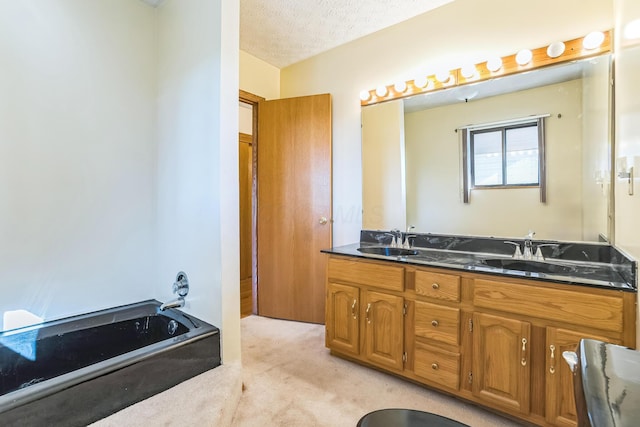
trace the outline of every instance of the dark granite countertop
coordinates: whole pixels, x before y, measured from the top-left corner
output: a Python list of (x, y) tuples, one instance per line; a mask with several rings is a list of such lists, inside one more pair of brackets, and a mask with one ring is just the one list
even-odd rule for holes
[(640, 421), (640, 352), (621, 346), (584, 338), (580, 343), (580, 370), (587, 409), (591, 424), (600, 427), (626, 427), (637, 426)]
[[(595, 250), (589, 244), (565, 243), (553, 242), (554, 248), (546, 247), (545, 261), (516, 260), (507, 252), (514, 250), (504, 243), (504, 239), (492, 239), (454, 236), (448, 239), (438, 236), (437, 242), (446, 242), (449, 248), (425, 247), (418, 245), (428, 243), (424, 236), (419, 235), (410, 255), (391, 256), (361, 252), (358, 248), (388, 248), (389, 244), (383, 244), (377, 236), (370, 238), (371, 232), (363, 232), (362, 242), (326, 249), (321, 252), (332, 254), (427, 266), (485, 274), (489, 274), (577, 285), (590, 286), (636, 292), (635, 262), (627, 258), (610, 245), (595, 244)], [(568, 247), (589, 260), (575, 259), (568, 255)], [(553, 257), (551, 250), (565, 255)]]

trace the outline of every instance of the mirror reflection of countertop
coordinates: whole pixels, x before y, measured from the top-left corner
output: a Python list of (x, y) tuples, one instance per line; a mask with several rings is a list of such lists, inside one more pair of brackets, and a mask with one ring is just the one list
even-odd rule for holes
[[(375, 248), (389, 248), (389, 245), (375, 238), (357, 243), (325, 249), (324, 253), (418, 265), (465, 271), (483, 274), (490, 274), (529, 279), (608, 288), (636, 292), (635, 262), (626, 259), (609, 245), (599, 245), (595, 249), (578, 247), (577, 253), (585, 254), (586, 260), (566, 259), (571, 257), (551, 258), (551, 249), (561, 254), (564, 245), (576, 251), (575, 244), (557, 243), (555, 249), (547, 248), (549, 256), (543, 262), (532, 260), (517, 260), (505, 252), (503, 239), (497, 239), (493, 242), (485, 238), (479, 239), (466, 237), (456, 239), (464, 244), (456, 246), (450, 243), (455, 239), (437, 239), (449, 242), (447, 246), (459, 249), (476, 249), (472, 250), (453, 250), (445, 248), (425, 247), (417, 245), (428, 240), (420, 237), (415, 246), (405, 254), (397, 255), (391, 251), (392, 255), (386, 255), (384, 250), (375, 250)], [(601, 255), (589, 256), (589, 250)], [(492, 250), (491, 244), (495, 245), (500, 250)]]
[(591, 424), (600, 427), (625, 427), (638, 426), (640, 422), (640, 352), (621, 346), (584, 338), (580, 343), (580, 369), (586, 404)]

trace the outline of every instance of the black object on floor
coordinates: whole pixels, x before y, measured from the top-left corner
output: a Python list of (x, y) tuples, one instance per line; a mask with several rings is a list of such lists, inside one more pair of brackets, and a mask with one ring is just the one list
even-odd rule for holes
[(465, 424), (459, 422), (442, 416), (422, 411), (407, 409), (382, 409), (367, 414), (359, 420), (357, 427), (454, 427), (470, 427)]

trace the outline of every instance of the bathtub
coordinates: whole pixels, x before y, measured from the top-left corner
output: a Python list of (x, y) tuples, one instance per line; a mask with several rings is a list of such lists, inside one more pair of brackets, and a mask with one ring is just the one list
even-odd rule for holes
[(0, 424), (4, 426), (84, 426), (126, 407), (169, 388), (187, 379), (220, 365), (220, 336), (217, 328), (175, 309), (160, 310), (159, 301), (150, 300), (0, 333)]

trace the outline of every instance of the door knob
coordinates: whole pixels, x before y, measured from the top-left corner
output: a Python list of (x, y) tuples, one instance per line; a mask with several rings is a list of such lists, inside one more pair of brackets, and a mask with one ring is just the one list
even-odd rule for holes
[(327, 218), (323, 216), (319, 219), (319, 223), (322, 225), (324, 225), (328, 222)]

